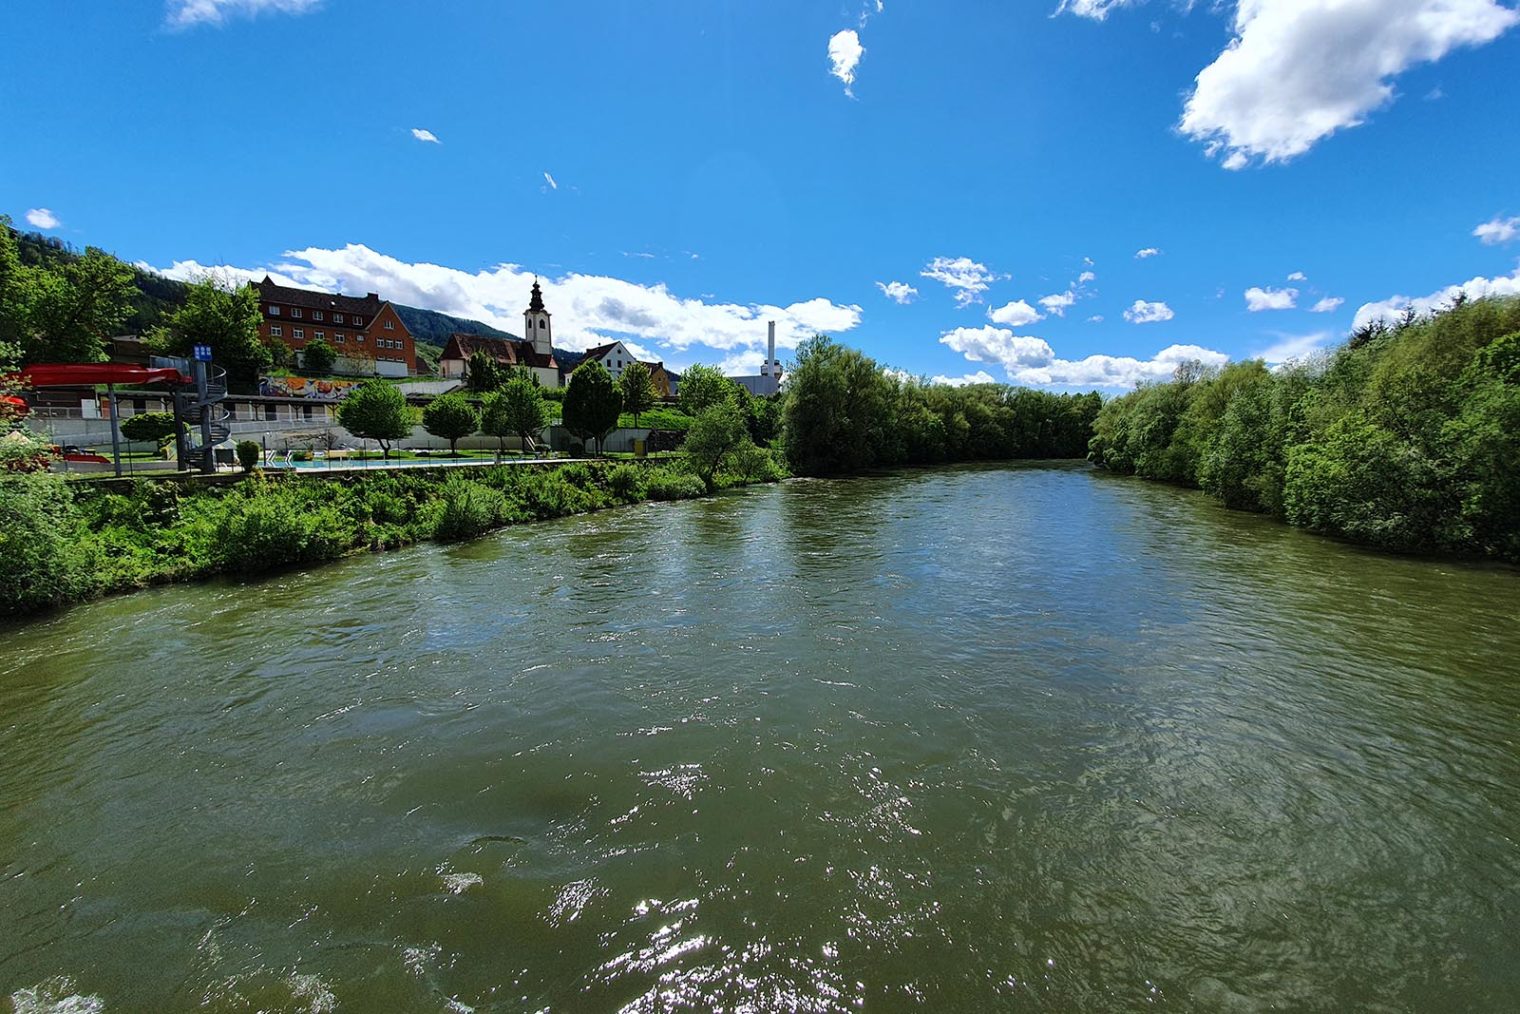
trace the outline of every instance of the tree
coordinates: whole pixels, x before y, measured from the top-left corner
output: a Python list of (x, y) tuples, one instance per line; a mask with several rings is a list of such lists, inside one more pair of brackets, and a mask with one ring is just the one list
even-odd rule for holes
[(744, 416), (733, 402), (721, 401), (703, 410), (688, 431), (683, 446), (692, 469), (703, 482), (709, 492), (714, 490), (717, 473), (726, 465), (734, 453), (751, 444)]
[(531, 439), (549, 424), (549, 412), (542, 391), (535, 378), (523, 371), (517, 371), (504, 387), (486, 395), (483, 405), (481, 431), (499, 439), (498, 460), (504, 449), (504, 437), (512, 435), (518, 436), (524, 451), (528, 449)]
[(169, 315), (166, 324), (149, 335), (149, 347), (161, 355), (189, 357), (196, 345), (209, 345), (215, 362), (227, 370), (230, 386), (246, 392), (255, 389), (260, 373), (270, 367), (274, 356), (259, 334), (260, 316), (257, 291), (250, 286), (238, 285), (229, 278), (207, 273), (188, 288), (184, 305)]
[(570, 432), (583, 440), (596, 439), (599, 455), (606, 436), (617, 424), (622, 407), (622, 399), (607, 370), (596, 362), (583, 362), (572, 374), (563, 405), (563, 424)]
[(84, 256), (27, 266), (20, 261), (8, 218), (0, 218), (0, 342), (10, 342), (19, 347), (22, 362), (96, 362), (106, 360), (106, 341), (132, 313), (132, 301), (136, 293), (133, 269), (100, 249), (88, 248)]
[(399, 388), (382, 380), (374, 379), (359, 385), (339, 404), (337, 412), (338, 422), (351, 433), (361, 438), (375, 440), (380, 443), (384, 457), (388, 457), (391, 443), (406, 438), (414, 425), (415, 413), (406, 403), (405, 397)]
[(302, 364), (305, 372), (317, 375), (325, 375), (331, 373), (337, 358), (336, 352), (325, 339), (315, 339), (305, 346), (302, 353)]
[(259, 444), (250, 440), (238, 441), (234, 448), (239, 463), (245, 473), (251, 472), (260, 460), (261, 454), (261, 448)]
[(652, 375), (647, 365), (639, 361), (635, 361), (624, 368), (618, 382), (618, 386), (621, 392), (623, 410), (634, 415), (634, 425), (638, 426), (638, 416), (653, 407), (656, 399), (656, 393)]
[(504, 384), (507, 378), (503, 369), (493, 356), (482, 349), (476, 349), (469, 358), (466, 371), (466, 382), (470, 390), (477, 393), (484, 393), (498, 389)]
[(128, 440), (136, 442), (150, 442), (158, 444), (174, 436), (175, 430), (175, 419), (171, 413), (159, 412), (155, 413), (143, 413), (129, 417), (121, 422), (120, 427), (121, 432)]
[(814, 476), (856, 472), (893, 459), (883, 453), (888, 446), (892, 404), (895, 394), (893, 383), (869, 357), (818, 335), (798, 348), (796, 368), (790, 373), (784, 415), (783, 445), (793, 473)]
[(718, 369), (700, 364), (693, 364), (682, 375), (678, 391), (679, 404), (683, 412), (694, 417), (709, 407), (734, 398), (737, 386), (721, 373)]
[(422, 412), (422, 423), (428, 434), (449, 440), (451, 456), (457, 456), (457, 441), (475, 432), (480, 426), (480, 417), (473, 405), (468, 402), (462, 394), (455, 392), (436, 397)]

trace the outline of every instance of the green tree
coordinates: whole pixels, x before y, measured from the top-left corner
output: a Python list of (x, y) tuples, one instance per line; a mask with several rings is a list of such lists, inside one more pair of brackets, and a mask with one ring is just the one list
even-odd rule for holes
[(84, 255), (29, 266), (21, 263), (8, 218), (0, 218), (0, 341), (18, 346), (22, 362), (96, 362), (106, 360), (106, 340), (117, 332), (131, 313), (136, 292), (133, 269), (102, 250), (89, 247)]
[(260, 316), (257, 291), (250, 286), (239, 285), (227, 278), (208, 273), (192, 284), (187, 291), (185, 304), (169, 315), (165, 325), (149, 336), (149, 345), (157, 354), (189, 357), (196, 345), (210, 346), (214, 362), (227, 370), (229, 386), (240, 391), (256, 390), (259, 374), (270, 367), (274, 356), (259, 334)]
[(600, 454), (607, 434), (616, 427), (622, 408), (622, 398), (606, 369), (596, 362), (583, 362), (572, 374), (564, 398), (562, 414), (563, 426), (582, 440), (595, 439)]
[(681, 409), (689, 415), (696, 417), (705, 409), (721, 402), (734, 399), (739, 388), (716, 368), (700, 364), (693, 364), (684, 371), (678, 389), (678, 398)]
[(476, 349), (469, 358), (466, 369), (466, 386), (474, 393), (485, 393), (500, 388), (507, 381), (506, 372), (493, 356), (482, 349)]
[(155, 413), (143, 413), (129, 417), (120, 423), (121, 434), (131, 441), (161, 443), (173, 437), (175, 432), (175, 420), (172, 413), (159, 412)]
[(549, 411), (541, 388), (535, 378), (523, 371), (517, 371), (504, 387), (486, 395), (483, 406), (481, 430), (488, 435), (497, 437), (499, 441), (498, 460), (504, 449), (504, 437), (517, 435), (525, 452), (529, 448), (531, 440), (549, 424)]
[(656, 391), (652, 375), (647, 365), (639, 361), (635, 361), (624, 368), (617, 384), (621, 393), (623, 410), (634, 415), (634, 425), (638, 426), (638, 416), (654, 406), (656, 399)]
[(454, 392), (437, 397), (422, 411), (422, 425), (429, 434), (449, 441), (451, 456), (457, 456), (457, 441), (470, 435), (480, 427), (480, 417), (475, 407), (461, 394)]
[(305, 372), (315, 375), (326, 375), (331, 373), (337, 358), (337, 353), (327, 341), (319, 338), (308, 343), (302, 351), (302, 364)]
[(410, 434), (415, 421), (415, 411), (406, 404), (405, 396), (398, 387), (379, 379), (373, 379), (359, 385), (338, 405), (337, 416), (339, 424), (356, 436), (366, 439), (373, 439), (380, 443), (384, 457), (388, 457), (391, 443), (405, 439)]
[(250, 440), (242, 440), (235, 445), (235, 452), (240, 465), (245, 473), (251, 472), (260, 460), (262, 451), (259, 444)]
[(744, 416), (733, 401), (720, 401), (702, 411), (691, 426), (682, 445), (692, 469), (710, 492), (715, 489), (717, 473), (726, 467), (737, 452), (752, 445)]
[(895, 397), (894, 384), (869, 357), (818, 335), (798, 348), (795, 369), (790, 373), (784, 415), (783, 444), (788, 463), (795, 474), (815, 476), (857, 472), (891, 460), (884, 452), (891, 444), (891, 409)]

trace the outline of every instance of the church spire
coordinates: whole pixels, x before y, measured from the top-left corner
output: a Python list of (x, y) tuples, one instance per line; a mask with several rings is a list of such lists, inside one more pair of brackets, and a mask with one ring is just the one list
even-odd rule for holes
[(543, 299), (539, 282), (536, 277), (532, 287), (529, 312), (545, 312), (546, 308)]

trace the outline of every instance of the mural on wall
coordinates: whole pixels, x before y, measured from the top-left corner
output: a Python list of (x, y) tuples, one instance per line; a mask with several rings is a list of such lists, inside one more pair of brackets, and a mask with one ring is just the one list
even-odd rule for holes
[(314, 379), (296, 376), (275, 376), (260, 378), (259, 394), (263, 396), (301, 398), (319, 401), (339, 401), (359, 385), (360, 381)]

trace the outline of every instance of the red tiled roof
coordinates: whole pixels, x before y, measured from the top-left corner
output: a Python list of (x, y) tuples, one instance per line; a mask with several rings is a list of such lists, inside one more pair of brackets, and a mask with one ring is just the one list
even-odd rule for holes
[(452, 334), (440, 358), (444, 360), (468, 360), (475, 351), (483, 351), (490, 355), (500, 364), (512, 366), (520, 365), (540, 368), (557, 369), (558, 365), (552, 353), (547, 355), (537, 352), (531, 341), (456, 333)]

